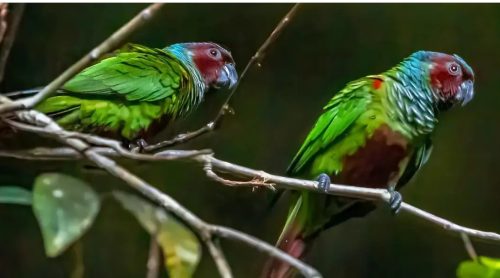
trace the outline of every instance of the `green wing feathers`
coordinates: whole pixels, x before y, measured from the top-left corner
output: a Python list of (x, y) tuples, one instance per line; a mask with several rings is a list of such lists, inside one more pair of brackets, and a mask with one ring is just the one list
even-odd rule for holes
[(317, 154), (323, 151), (327, 148), (331, 147), (332, 143), (345, 135), (346, 131), (353, 126), (355, 122), (366, 110), (371, 100), (372, 95), (365, 79), (360, 80), (349, 83), (345, 88), (332, 98), (330, 102), (324, 107), (323, 112), (308, 135), (305, 141), (296, 155), (288, 169), (288, 174), (296, 174), (302, 171), (306, 165), (310, 164)]
[(63, 90), (70, 94), (74, 93), (83, 94), (117, 96), (123, 96), (126, 100), (133, 101), (150, 101), (152, 102), (164, 99), (174, 94), (179, 88), (182, 82), (187, 81), (181, 79), (187, 79), (187, 72), (179, 62), (172, 56), (168, 53), (160, 49), (155, 49), (137, 45), (127, 45), (112, 56), (104, 59), (98, 63), (85, 69), (63, 86)]
[(191, 90), (190, 85), (192, 81), (186, 69), (175, 57), (165, 51), (133, 44), (129, 44), (95, 64), (85, 69), (64, 85), (57, 95), (49, 98), (38, 105), (37, 109), (57, 119), (58, 123), (67, 128), (78, 131), (117, 133), (119, 137), (131, 140), (136, 138), (154, 122), (160, 119), (165, 115), (175, 117), (180, 108), (181, 103), (180, 99)]

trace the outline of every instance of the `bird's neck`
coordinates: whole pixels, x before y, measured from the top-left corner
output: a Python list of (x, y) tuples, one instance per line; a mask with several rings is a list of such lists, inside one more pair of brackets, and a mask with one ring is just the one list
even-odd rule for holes
[(205, 92), (209, 89), (189, 54), (179, 45), (175, 44), (166, 48), (165, 50), (171, 52), (180, 62), (187, 71), (190, 79), (186, 87), (188, 91), (186, 93), (180, 94), (179, 99), (176, 116), (180, 116), (181, 117), (187, 115), (191, 111), (198, 105), (200, 104), (203, 99)]
[(421, 63), (415, 59), (410, 57), (385, 73), (392, 81), (388, 89), (388, 101), (393, 108), (390, 117), (397, 121), (404, 133), (410, 137), (420, 137), (429, 135), (433, 131), (437, 121), (437, 110), (434, 104), (434, 95), (426, 78), (428, 69), (422, 68)]

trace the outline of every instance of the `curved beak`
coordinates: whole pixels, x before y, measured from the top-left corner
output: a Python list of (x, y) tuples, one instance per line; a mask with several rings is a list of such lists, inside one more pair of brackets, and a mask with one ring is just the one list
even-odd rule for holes
[(221, 88), (221, 87), (230, 89), (234, 87), (238, 80), (238, 75), (234, 64), (225, 64), (222, 69), (221, 73), (216, 82), (215, 86)]
[(456, 96), (456, 100), (460, 102), (461, 102), (462, 106), (466, 105), (467, 103), (471, 101), (474, 95), (474, 89), (473, 85), (474, 85), (472, 80), (465, 80), (460, 86), (459, 91)]

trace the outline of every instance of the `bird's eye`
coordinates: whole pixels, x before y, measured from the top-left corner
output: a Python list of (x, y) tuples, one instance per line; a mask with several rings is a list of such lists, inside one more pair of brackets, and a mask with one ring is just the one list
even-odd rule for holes
[(219, 52), (217, 49), (210, 49), (209, 54), (210, 52), (210, 55), (214, 57), (218, 57), (220, 53)]
[(453, 75), (458, 75), (460, 72), (460, 67), (459, 65), (455, 63), (451, 63), (448, 68), (448, 72)]

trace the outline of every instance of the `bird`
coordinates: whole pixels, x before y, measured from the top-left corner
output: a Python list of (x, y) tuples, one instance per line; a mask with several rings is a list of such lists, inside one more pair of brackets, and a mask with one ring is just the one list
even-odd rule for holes
[[(328, 102), (289, 166), (286, 174), (311, 179), (316, 178), (319, 191), (328, 191), (331, 182), (348, 185), (372, 188), (385, 188), (391, 193), (390, 206), (395, 214), (400, 208), (402, 197), (398, 190), (410, 180), (429, 158), (432, 148), (431, 136), (438, 122), (438, 115), (454, 106), (467, 104), (474, 97), (474, 71), (459, 55), (428, 51), (417, 51), (390, 69), (380, 74), (363, 77), (349, 83)], [(376, 208), (373, 202), (357, 200), (308, 191), (292, 191), (292, 200), (287, 219), (276, 246), (296, 258), (303, 259), (315, 238), (324, 230), (335, 226), (351, 218), (364, 216)], [(287, 264), (272, 258), (264, 266), (262, 277), (291, 277), (295, 271)]]
[[(68, 81), (54, 94), (35, 106), (35, 109), (46, 114), (56, 120), (59, 125), (68, 130), (97, 134), (121, 140), (125, 145), (134, 144), (144, 147), (149, 139), (168, 125), (171, 121), (189, 114), (202, 102), (207, 91), (211, 88), (218, 89), (231, 89), (239, 80), (231, 52), (218, 44), (211, 42), (189, 42), (173, 44), (161, 49), (130, 43), (81, 71)], [(40, 90), (27, 90), (31, 94)]]

